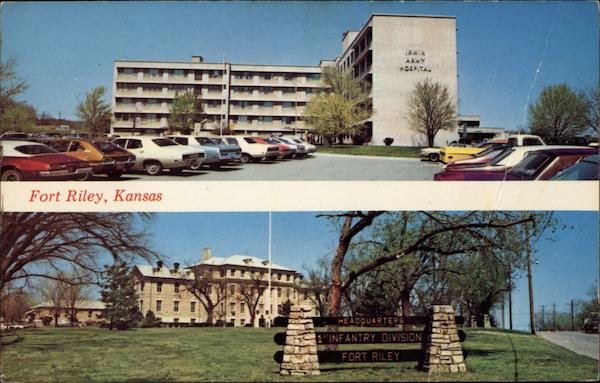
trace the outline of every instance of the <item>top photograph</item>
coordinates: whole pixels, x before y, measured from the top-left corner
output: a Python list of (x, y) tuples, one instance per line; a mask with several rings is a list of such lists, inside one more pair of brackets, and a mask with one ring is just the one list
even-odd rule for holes
[(599, 93), (599, 66), (598, 3), (589, 1), (557, 2), (174, 2), (42, 2), (2, 3), (0, 10), (1, 41), (0, 58), (0, 155), (1, 181), (388, 181), (483, 181), (600, 180), (598, 163)]

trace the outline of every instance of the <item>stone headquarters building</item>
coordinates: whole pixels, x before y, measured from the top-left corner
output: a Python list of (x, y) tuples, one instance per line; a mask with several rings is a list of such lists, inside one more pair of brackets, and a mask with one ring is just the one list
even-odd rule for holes
[[(394, 138), (393, 145), (416, 146), (426, 144), (426, 139), (412, 129), (407, 118), (408, 101), (416, 83), (427, 79), (447, 85), (452, 98), (457, 102), (457, 66), (456, 17), (445, 16), (372, 14), (360, 30), (350, 30), (343, 33), (341, 54), (333, 60), (323, 60), (316, 66), (260, 65), (204, 62), (201, 56), (192, 56), (192, 62), (114, 61), (111, 134), (159, 134), (166, 129), (170, 106), (176, 93), (192, 89), (203, 97), (207, 121), (203, 128), (217, 134), (224, 128), (229, 128), (238, 133), (268, 135), (273, 133), (302, 134), (309, 132), (311, 128), (304, 119), (304, 110), (312, 95), (325, 89), (319, 77), (324, 67), (331, 66), (350, 73), (354, 76), (371, 84), (371, 94), (374, 112), (371, 118), (364, 122), (365, 132), (373, 145), (383, 145), (384, 137)], [(451, 131), (442, 131), (436, 137), (436, 145), (443, 145), (458, 138), (458, 129)]]
[[(150, 310), (166, 325), (187, 325), (207, 322), (208, 313), (201, 301), (185, 287), (195, 281), (194, 273), (201, 274), (203, 278), (210, 278), (208, 292), (215, 306), (213, 313), (213, 323), (219, 321), (234, 326), (252, 325), (250, 309), (243, 297), (243, 290), (257, 286), (257, 281), (263, 290), (256, 307), (255, 326), (274, 318), (281, 313), (284, 304), (289, 300), (291, 304), (314, 306), (311, 302), (307, 289), (302, 287), (303, 276), (294, 270), (271, 262), (271, 295), (268, 299), (269, 262), (255, 257), (243, 255), (235, 255), (225, 258), (212, 256), (211, 249), (207, 248), (202, 251), (202, 259), (199, 263), (183, 268), (176, 262), (170, 268), (159, 261), (156, 265), (137, 265), (132, 269), (139, 301), (140, 310), (144, 315)], [(252, 292), (252, 297), (258, 297), (258, 292)]]

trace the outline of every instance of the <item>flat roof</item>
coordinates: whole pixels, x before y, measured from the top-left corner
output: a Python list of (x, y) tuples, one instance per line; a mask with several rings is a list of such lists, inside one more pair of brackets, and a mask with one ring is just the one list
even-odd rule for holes
[[(135, 63), (149, 63), (172, 64), (182, 64), (205, 65), (223, 65), (223, 62), (212, 62), (178, 61), (171, 61), (149, 60), (132, 60), (118, 59), (113, 61), (116, 63), (120, 62)], [(258, 64), (236, 63), (226, 63), (235, 66), (251, 66), (272, 67), (313, 68), (320, 69), (319, 65), (296, 65), (274, 64)]]

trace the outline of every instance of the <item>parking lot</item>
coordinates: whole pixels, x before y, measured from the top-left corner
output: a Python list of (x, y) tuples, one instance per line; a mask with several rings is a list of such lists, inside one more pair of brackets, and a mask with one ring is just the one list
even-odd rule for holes
[[(422, 161), (412, 158), (376, 157), (337, 155), (317, 153), (301, 159), (280, 160), (256, 163), (226, 165), (219, 169), (210, 169), (206, 167), (197, 171), (186, 170), (182, 174), (176, 175), (165, 171), (159, 176), (149, 176), (141, 172), (124, 174), (121, 180), (134, 181), (235, 181), (351, 181), (371, 181), (432, 180), (434, 174), (440, 170), (440, 165)], [(96, 175), (92, 180), (106, 180), (104, 176)]]

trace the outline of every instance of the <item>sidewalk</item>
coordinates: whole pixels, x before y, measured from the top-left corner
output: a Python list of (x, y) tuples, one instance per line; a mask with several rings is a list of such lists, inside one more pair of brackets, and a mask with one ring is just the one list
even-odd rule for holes
[(588, 334), (580, 332), (573, 332), (569, 331), (559, 332), (541, 331), (536, 334), (549, 342), (556, 344), (574, 352), (597, 360), (599, 359), (599, 334)]

